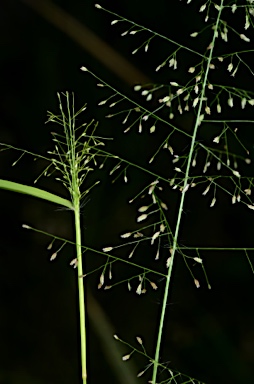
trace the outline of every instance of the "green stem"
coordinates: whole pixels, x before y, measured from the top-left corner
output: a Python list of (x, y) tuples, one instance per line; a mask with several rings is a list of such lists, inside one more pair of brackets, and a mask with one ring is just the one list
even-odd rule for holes
[[(168, 298), (169, 292), (169, 288), (171, 280), (173, 267), (175, 257), (175, 253), (177, 249), (177, 245), (180, 226), (183, 211), (183, 207), (185, 198), (185, 192), (182, 192), (178, 214), (175, 232), (174, 237), (173, 246), (171, 252), (171, 256), (170, 263), (166, 280), (165, 288), (160, 319), (159, 328), (156, 346), (155, 356), (153, 364), (152, 384), (156, 384), (157, 373), (159, 364), (159, 359), (160, 353), (163, 328), (165, 320), (166, 309)], [(183, 190), (184, 191), (188, 183), (191, 163), (195, 146), (195, 143), (199, 125), (200, 125), (200, 119), (203, 101), (206, 89), (208, 75), (210, 68), (211, 61), (212, 61), (214, 45), (219, 22), (224, 0), (221, 0), (220, 8), (214, 30), (213, 39), (211, 44), (211, 48), (207, 62), (207, 65), (202, 86), (202, 89), (194, 128), (191, 143), (185, 174)]]
[(78, 197), (74, 203), (75, 224), (76, 236), (76, 250), (78, 265), (78, 281), (79, 301), (80, 325), (81, 352), (81, 356), (82, 378), (83, 384), (87, 384), (87, 377), (86, 356), (86, 337), (85, 314), (85, 304), (84, 289), (84, 285), (83, 278), (79, 277), (83, 275), (82, 259), (81, 240), (80, 212), (80, 202)]

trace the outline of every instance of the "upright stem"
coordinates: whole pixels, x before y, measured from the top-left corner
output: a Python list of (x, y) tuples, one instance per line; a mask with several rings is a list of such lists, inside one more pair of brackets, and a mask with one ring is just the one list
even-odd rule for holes
[(207, 80), (211, 62), (213, 55), (213, 51), (220, 18), (224, 0), (221, 0), (220, 8), (218, 12), (218, 15), (215, 27), (210, 51), (207, 60), (207, 64), (204, 77), (196, 119), (192, 137), (189, 155), (185, 173), (183, 189), (184, 192), (182, 193), (179, 208), (175, 232), (173, 242), (173, 246), (171, 252), (171, 256), (170, 263), (166, 280), (165, 288), (160, 319), (159, 328), (156, 346), (155, 356), (153, 364), (152, 384), (156, 384), (157, 373), (158, 369), (161, 345), (162, 335), (165, 318), (167, 302), (169, 293), (169, 288), (172, 276), (173, 265), (175, 257), (175, 251), (176, 253), (179, 232), (182, 215), (185, 196), (186, 187), (189, 179), (190, 168), (193, 155), (198, 128), (200, 124), (200, 119), (203, 101), (207, 84)]
[(76, 233), (76, 250), (78, 265), (78, 280), (79, 302), (80, 324), (81, 353), (81, 357), (82, 377), (83, 384), (87, 384), (87, 373), (86, 352), (86, 341), (85, 310), (85, 306), (84, 287), (83, 278), (79, 277), (83, 275), (82, 259), (81, 242), (81, 237), (80, 214), (80, 202), (78, 196), (74, 202), (75, 227)]

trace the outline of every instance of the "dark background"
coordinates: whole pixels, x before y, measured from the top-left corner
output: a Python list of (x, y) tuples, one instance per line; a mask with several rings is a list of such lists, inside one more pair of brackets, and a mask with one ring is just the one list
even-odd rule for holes
[[(159, 40), (151, 47), (151, 54), (130, 55), (138, 45), (139, 37), (122, 38), (119, 34), (125, 30), (109, 24), (114, 17), (96, 9), (92, 1), (70, 1), (2, 0), (0, 6), (1, 73), (0, 78), (0, 141), (41, 154), (51, 148), (50, 126), (44, 125), (47, 110), (57, 111), (56, 92), (68, 90), (75, 93), (77, 108), (88, 102), (87, 120), (93, 117), (100, 121), (99, 130), (105, 137), (117, 136), (112, 150), (143, 165), (153, 151), (155, 143), (147, 137), (141, 140), (135, 133), (123, 137), (120, 120), (108, 120), (103, 117), (109, 112), (96, 104), (107, 97), (107, 93), (96, 87), (96, 80), (79, 69), (84, 65), (122, 92), (135, 97), (131, 85), (148, 81), (161, 82), (164, 75), (153, 71), (167, 55), (165, 44)], [(53, 263), (49, 261), (48, 238), (38, 233), (22, 229), (21, 224), (26, 223), (66, 239), (73, 239), (72, 219), (69, 212), (57, 211), (53, 205), (31, 198), (1, 191), (0, 284), (0, 384), (59, 383), (79, 383), (80, 379), (76, 274), (68, 264), (73, 259), (72, 248), (66, 247)], [(254, 280), (244, 252), (225, 252), (202, 252), (212, 289), (208, 290), (199, 266), (193, 267), (202, 285), (198, 291), (181, 258), (177, 261), (163, 339), (162, 363), (208, 383), (253, 383), (254, 344), (252, 292)], [(108, 291), (97, 290), (100, 271), (87, 278), (89, 353), (89, 383), (126, 383), (147, 382), (150, 378), (149, 374), (137, 380), (136, 376), (148, 362), (134, 354), (130, 362), (122, 363), (121, 356), (131, 350), (114, 341), (112, 335), (116, 333), (131, 344), (136, 344), (136, 335), (142, 336), (148, 355), (153, 356), (164, 281), (158, 282), (158, 291), (139, 296), (134, 292), (128, 292), (126, 282)], [(198, 193), (194, 190), (188, 195), (180, 238), (183, 244), (195, 246), (253, 246), (253, 213), (240, 205), (232, 206), (230, 198), (221, 194), (215, 210), (208, 209), (210, 201), (201, 196), (202, 188)], [(119, 233), (135, 228), (136, 206), (129, 205), (128, 200), (152, 179), (130, 170), (129, 178), (133, 182), (124, 187), (122, 178), (112, 185), (112, 178), (102, 171), (95, 175), (101, 180), (101, 184), (87, 200), (82, 213), (85, 242), (96, 249), (119, 243)], [(159, 0), (155, 2), (123, 0), (119, 2), (100, 1), (102, 5), (185, 45), (188, 34), (198, 29), (202, 19), (196, 11), (201, 4), (186, 7), (184, 2)], [(31, 185), (45, 165), (27, 156), (13, 168), (10, 164), (18, 158), (17, 153), (9, 151), (1, 154), (0, 177)], [(41, 179), (38, 186), (65, 196), (65, 191), (53, 181)], [(116, 282), (137, 272), (120, 265), (112, 270)], [(174, 222), (179, 193), (164, 197), (170, 208), (170, 221)], [(94, 269), (105, 261), (103, 257), (87, 254), (86, 265), (87, 271)], [(146, 257), (151, 268), (155, 268), (154, 250), (145, 249), (140, 257)], [(178, 122), (186, 130), (190, 129), (193, 117), (189, 115)], [(242, 136), (253, 154), (252, 134), (247, 138), (247, 129)], [(167, 158), (160, 169), (162, 174), (167, 170)], [(243, 86), (252, 87), (245, 76)], [(252, 174), (252, 166), (243, 172)]]

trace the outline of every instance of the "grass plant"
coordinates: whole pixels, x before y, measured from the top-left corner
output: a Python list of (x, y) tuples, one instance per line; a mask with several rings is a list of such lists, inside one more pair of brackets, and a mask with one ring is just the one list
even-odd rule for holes
[[(138, 192), (128, 200), (137, 205), (136, 227), (119, 234), (121, 240), (119, 244), (106, 244), (102, 250), (94, 249), (92, 251), (105, 257), (107, 261), (100, 268), (98, 288), (108, 289), (123, 283), (140, 296), (163, 285), (163, 295), (157, 331), (153, 334), (154, 354), (148, 352), (141, 337), (136, 338), (138, 348), (114, 335), (115, 339), (126, 345), (131, 351), (122, 357), (123, 362), (128, 360), (135, 352), (147, 358), (147, 366), (138, 373), (138, 377), (146, 376), (150, 383), (201, 383), (201, 381), (172, 369), (162, 362), (162, 341), (170, 293), (174, 284), (175, 263), (178, 258), (184, 262), (190, 274), (194, 287), (199, 288), (201, 283), (197, 276), (202, 271), (207, 288), (211, 289), (202, 252), (241, 251), (253, 269), (249, 254), (254, 248), (205, 246), (182, 244), (181, 233), (184, 223), (183, 219), (190, 200), (189, 195), (197, 194), (206, 198), (210, 208), (215, 209), (221, 196), (226, 195), (233, 204), (242, 204), (243, 209), (254, 210), (254, 206), (251, 196), (253, 180), (248, 167), (251, 162), (251, 147), (243, 131), (248, 129), (253, 122), (254, 91), (248, 87), (252, 78), (251, 55), (253, 51), (250, 44), (254, 37), (253, 28), (254, 4), (252, 0), (234, 3), (221, 0), (217, 3), (209, 0), (199, 6), (200, 20), (204, 14), (204, 27), (200, 30), (193, 30), (184, 45), (110, 11), (97, 4), (96, 9), (105, 11), (112, 18), (111, 25), (118, 29), (122, 37), (144, 36), (142, 43), (137, 48), (134, 41), (133, 55), (143, 50), (148, 56), (154, 41), (161, 39), (170, 46), (168, 52), (163, 52), (156, 65), (154, 73), (163, 72), (166, 80), (162, 83), (136, 84), (134, 88), (135, 93), (132, 99), (110, 85), (85, 66), (80, 67), (83, 72), (94, 77), (103, 95), (99, 106), (109, 109), (107, 119), (116, 119), (116, 127), (121, 120), (124, 135), (130, 135), (130, 145), (134, 144), (132, 132), (136, 132), (135, 140), (141, 146), (144, 139), (147, 150), (143, 159), (122, 156), (105, 146), (105, 139), (95, 135), (97, 123), (83, 124), (77, 127), (77, 117), (84, 111), (85, 107), (75, 112), (73, 95), (58, 94), (61, 115), (49, 114), (49, 122), (63, 126), (63, 133), (52, 133), (55, 149), (49, 153), (49, 165), (43, 174), (55, 173), (56, 177), (68, 191), (69, 198), (65, 199), (37, 188), (18, 184), (5, 180), (0, 180), (0, 188), (6, 189), (44, 199), (71, 210), (74, 216), (76, 255), (73, 265), (77, 266), (79, 297), (82, 379), (84, 384), (91, 382), (87, 376), (84, 276), (82, 256), (86, 250), (91, 250), (82, 239), (80, 219), (80, 207), (84, 198), (97, 183), (87, 186), (88, 175), (96, 168), (102, 168), (105, 161), (110, 159), (110, 177), (128, 183), (132, 168), (139, 171), (147, 182), (141, 181)], [(112, 282), (112, 266), (117, 262), (130, 266), (138, 272), (121, 280)], [(139, 256), (144, 246), (150, 248), (158, 267), (152, 267)], [(170, 216), (171, 200), (176, 202), (176, 217)], [(231, 50), (232, 45), (227, 45), (228, 40), (236, 41), (237, 50)], [(188, 130), (183, 124), (184, 115), (188, 120)], [(119, 256), (122, 249), (126, 249), (126, 257)], [(198, 48), (194, 49), (192, 43), (196, 38)], [(183, 7), (192, 6), (190, 0)], [(242, 20), (241, 26), (233, 19)], [(110, 276), (106, 284), (106, 273)], [(87, 275), (95, 271), (85, 271)], [(5, 150), (9, 145), (2, 144)]]

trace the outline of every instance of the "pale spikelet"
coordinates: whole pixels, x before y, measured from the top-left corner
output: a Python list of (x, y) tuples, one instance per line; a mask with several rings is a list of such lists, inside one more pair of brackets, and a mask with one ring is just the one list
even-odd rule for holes
[(159, 250), (158, 248), (156, 255), (155, 260), (159, 260)]
[(131, 236), (133, 234), (130, 232), (126, 233), (125, 233), (121, 235), (121, 238), (127, 238)]
[(132, 51), (132, 53), (133, 55), (137, 53), (138, 49), (136, 49)]
[(100, 106), (106, 104), (107, 100), (104, 100), (100, 102), (99, 101), (98, 106)]
[(199, 88), (197, 84), (196, 84), (194, 88), (194, 91), (197, 95), (199, 92)]
[(230, 108), (231, 107), (232, 109), (233, 105), (233, 99), (231, 96), (228, 100), (228, 104)]
[(218, 57), (217, 59), (221, 62), (223, 62), (224, 58), (222, 57)]
[(195, 71), (195, 67), (190, 67), (188, 70), (189, 73), (194, 73)]
[(57, 256), (57, 252), (55, 252), (51, 255), (50, 260), (51, 261), (55, 260)]
[(95, 7), (99, 9), (103, 9), (102, 8), (99, 4), (95, 4)]
[(241, 198), (240, 194), (238, 194), (236, 198), (238, 203), (239, 201), (240, 203)]
[(83, 71), (87, 71), (89, 70), (85, 67), (83, 65), (80, 69)]
[(104, 274), (103, 272), (100, 276), (100, 285), (103, 286), (104, 282)]
[(248, 99), (248, 103), (252, 106), (254, 106), (254, 99), (250, 99), (249, 101)]
[(200, 288), (200, 284), (198, 280), (196, 279), (194, 279), (194, 283), (196, 287), (196, 288)]
[(252, 210), (254, 210), (254, 205), (247, 205), (248, 208)]
[(222, 6), (217, 5), (219, 4), (214, 3), (214, 6), (217, 11), (220, 11), (221, 7)]
[(140, 91), (142, 87), (140, 86), (142, 85), (135, 85), (134, 87), (134, 91)]
[(141, 93), (142, 96), (147, 96), (149, 94), (149, 90), (143, 90)]
[(206, 161), (203, 171), (203, 173), (207, 173), (206, 172), (211, 163), (208, 161), (207, 163)]
[(137, 336), (136, 338), (137, 342), (141, 345), (143, 344), (143, 342), (141, 338), (142, 337)]
[(157, 231), (157, 233), (156, 231), (152, 237), (151, 241), (151, 245), (153, 245), (155, 240), (159, 237), (160, 233), (160, 231)]
[(136, 292), (139, 296), (142, 292), (142, 281), (138, 286), (136, 290)]
[(175, 59), (173, 58), (172, 57), (169, 61), (169, 67), (170, 67), (174, 66)]
[(237, 66), (231, 76), (234, 77), (238, 69), (238, 68)]
[(206, 4), (204, 4), (200, 7), (199, 12), (203, 12), (206, 8)]
[(244, 190), (245, 194), (249, 196), (250, 194), (251, 196), (251, 190), (252, 189), (248, 188)]
[(137, 222), (140, 222), (146, 219), (147, 218), (147, 214), (144, 214), (142, 215), (137, 218)]
[(171, 82), (169, 83), (173, 86), (178, 86), (180, 85), (176, 82)]
[(130, 292), (132, 288), (129, 281), (128, 282), (127, 286), (128, 284), (128, 289)]
[(244, 109), (246, 105), (247, 100), (245, 97), (241, 99), (241, 108)]
[(233, 69), (233, 65), (234, 64), (230, 63), (227, 68), (227, 69), (230, 73)]
[(165, 226), (162, 222), (160, 225), (160, 231), (162, 234), (165, 230)]
[(76, 268), (78, 264), (78, 260), (79, 259), (75, 258), (70, 262), (70, 265), (74, 267), (75, 268)]
[(104, 288), (104, 290), (108, 290), (112, 288), (112, 286), (108, 285), (107, 284)]
[(142, 131), (142, 125), (140, 120), (138, 131), (140, 134)]
[(234, 14), (237, 8), (237, 5), (235, 4), (234, 3), (231, 7), (232, 14), (233, 12)]
[(184, 88), (179, 88), (176, 93), (178, 96), (182, 94), (185, 90)]
[(129, 255), (128, 258), (132, 258), (133, 254), (134, 254), (135, 248), (134, 248)]
[(190, 185), (188, 184), (186, 184), (186, 185), (182, 190), (181, 192), (184, 193), (188, 190)]
[(199, 127), (200, 126), (204, 118), (204, 114), (201, 114), (199, 117), (198, 122)]
[(215, 69), (215, 65), (212, 63), (210, 64), (209, 65), (210, 70), (211, 69)]
[(198, 32), (194, 32), (190, 34), (191, 37), (195, 37), (198, 36)]
[(145, 370), (140, 372), (137, 374), (137, 376), (138, 378), (142, 376), (145, 372)]
[(112, 247), (105, 247), (101, 250), (103, 250), (103, 252), (109, 252), (114, 248)]
[(214, 206), (216, 202), (216, 198), (214, 197), (212, 200), (211, 205), (210, 203), (210, 207), (213, 207)]
[(178, 110), (181, 115), (183, 112), (181, 105), (179, 103), (178, 108)]
[(160, 104), (161, 103), (165, 103), (169, 101), (170, 101), (170, 96), (166, 96), (163, 98), (158, 100)]
[(161, 204), (161, 206), (164, 210), (168, 210), (168, 209), (167, 205), (163, 202), (159, 203)]
[(194, 99), (193, 104), (194, 109), (198, 103), (199, 99), (198, 97)]
[(139, 208), (138, 211), (142, 213), (143, 212), (148, 211), (146, 210), (150, 207), (148, 206), (143, 206)]
[(154, 282), (150, 281), (150, 284), (155, 291), (156, 289), (157, 291), (158, 287)]
[[(245, 160), (246, 164), (251, 164), (251, 159), (247, 158)], [(249, 155), (249, 150), (248, 153)]]
[(208, 89), (213, 90), (214, 87), (213, 86), (210, 82), (208, 85)]
[(134, 238), (140, 238), (144, 236), (141, 232), (137, 232), (134, 234)]
[(236, 196), (234, 194), (232, 197), (232, 204), (235, 204), (236, 202)]
[(194, 257), (194, 261), (195, 261), (201, 264), (203, 263), (202, 259), (199, 257)]
[(178, 172), (182, 172), (182, 170), (180, 168), (176, 167), (173, 169)]
[(220, 136), (216, 136), (213, 140), (213, 142), (218, 144), (220, 140)]
[(211, 113), (211, 111), (209, 106), (207, 106), (205, 107), (205, 111), (209, 116)]
[(250, 39), (245, 35), (244, 34), (240, 34), (240, 38), (246, 42), (250, 42)]
[(155, 131), (156, 127), (154, 124), (151, 128), (150, 126), (150, 133), (156, 132)]
[(174, 117), (174, 114), (172, 113), (170, 113), (169, 118), (171, 121)]
[(150, 196), (152, 194), (155, 188), (156, 184), (158, 184), (159, 181), (157, 180), (151, 183), (149, 188), (148, 193)]
[(202, 195), (206, 195), (208, 192), (210, 188), (211, 184), (209, 185), (208, 186), (204, 191), (202, 194)]
[(244, 29), (246, 30), (250, 27), (250, 23), (248, 15), (246, 15), (245, 18), (245, 25)]
[(25, 224), (22, 224), (22, 228), (27, 229), (31, 229), (33, 228)]
[(241, 177), (239, 172), (235, 170), (232, 170), (232, 172), (236, 177), (240, 178)]
[(219, 104), (217, 104), (217, 113), (221, 113), (221, 105)]
[(150, 101), (152, 98), (152, 93), (149, 93), (146, 99), (146, 101)]
[(116, 340), (120, 340), (118, 336), (115, 334), (113, 336)]
[(135, 35), (138, 31), (137, 30), (134, 30), (130, 31), (131, 36), (132, 35)]
[(130, 359), (131, 355), (132, 354), (127, 354), (129, 355), (124, 355), (122, 358), (123, 361), (126, 361)]
[(172, 261), (172, 257), (170, 256), (166, 261), (166, 266), (168, 269)]

